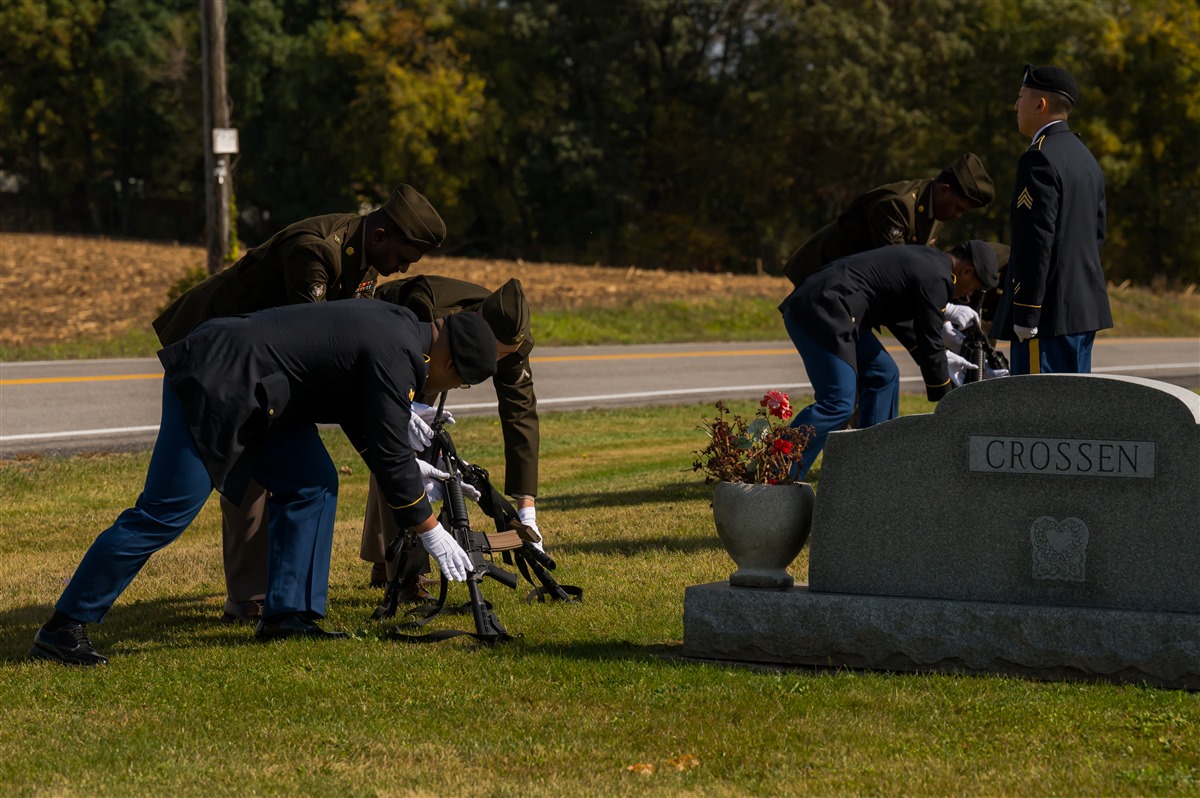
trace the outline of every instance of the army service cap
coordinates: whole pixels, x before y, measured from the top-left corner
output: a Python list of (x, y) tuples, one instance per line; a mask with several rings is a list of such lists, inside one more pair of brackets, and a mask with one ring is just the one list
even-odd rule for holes
[(1078, 101), (1078, 90), (1076, 82), (1072, 75), (1063, 68), (1052, 66), (1038, 67), (1027, 63), (1024, 68), (1024, 74), (1022, 85), (1036, 90), (1061, 94), (1069, 99), (1074, 106)]
[(937, 180), (948, 184), (977, 208), (985, 207), (994, 199), (995, 193), (993, 181), (986, 171), (980, 158), (973, 153), (966, 153), (939, 174)]
[(976, 274), (985, 289), (990, 290), (997, 287), (999, 280), (999, 269), (996, 250), (986, 242), (979, 240), (972, 240), (967, 243), (967, 248), (970, 254), (970, 258)]
[(520, 345), (528, 333), (530, 321), (530, 310), (520, 281), (514, 277), (487, 297), (480, 306), (480, 313), (493, 331), (496, 339), (501, 343), (509, 345)]
[(432, 205), (425, 197), (410, 185), (400, 184), (393, 191), (383, 207), (384, 211), (398, 226), (408, 241), (424, 253), (439, 247), (445, 239), (447, 231), (444, 222)]
[(469, 385), (476, 385), (494, 376), (497, 369), (497, 351), (496, 340), (491, 328), (482, 316), (471, 313), (458, 313), (444, 318), (443, 334), (448, 335), (452, 359), (456, 370), (464, 382)]

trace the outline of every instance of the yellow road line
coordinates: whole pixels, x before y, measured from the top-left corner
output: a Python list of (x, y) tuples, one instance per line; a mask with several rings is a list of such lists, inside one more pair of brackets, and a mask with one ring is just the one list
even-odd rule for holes
[[(588, 355), (570, 355), (535, 357), (531, 358), (532, 363), (555, 363), (675, 358), (724, 357), (747, 357), (793, 355), (798, 356), (793, 348), (781, 346), (777, 348), (742, 349), (738, 350), (642, 353), (619, 353)], [(91, 376), (32, 378), (0, 380), (0, 386), (43, 384), (56, 384), (129, 380), (162, 379), (162, 373), (151, 374), (105, 375)], [(1152, 345), (1183, 340), (1179, 338), (1116, 338), (1096, 340), (1095, 346), (1122, 344)], [(885, 346), (888, 352), (901, 352), (905, 349), (898, 345)], [(14, 362), (12, 366), (20, 365)]]
[(135, 380), (151, 379), (162, 380), (163, 373), (151, 374), (103, 375), (71, 377), (28, 378), (0, 380), (0, 386), (38, 384), (55, 384), (89, 382)]

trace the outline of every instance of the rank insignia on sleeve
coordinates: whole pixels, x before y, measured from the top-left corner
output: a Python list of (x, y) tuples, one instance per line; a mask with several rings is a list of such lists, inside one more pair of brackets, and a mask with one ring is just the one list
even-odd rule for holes
[(1020, 192), (1015, 205), (1019, 208), (1023, 207), (1032, 211), (1033, 202), (1032, 197), (1027, 187)]
[(313, 283), (310, 288), (310, 294), (315, 301), (319, 301), (325, 296), (326, 288), (325, 284), (321, 283)]
[(895, 239), (898, 238), (902, 238), (903, 234), (900, 228), (896, 226), (889, 229), (888, 234), (889, 238)]
[(415, 391), (412, 387), (408, 391), (408, 398), (410, 402), (412, 402), (415, 396)]

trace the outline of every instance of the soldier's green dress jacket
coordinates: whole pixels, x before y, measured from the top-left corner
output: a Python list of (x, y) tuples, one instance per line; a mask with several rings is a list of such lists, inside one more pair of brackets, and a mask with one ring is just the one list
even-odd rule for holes
[(876, 188), (858, 197), (832, 222), (814, 233), (787, 261), (784, 272), (794, 285), (834, 260), (887, 245), (900, 244), (934, 245), (942, 223), (933, 217), (932, 196), (933, 178), (887, 184)]
[[(498, 410), (504, 442), (506, 467), (505, 494), (536, 496), (538, 483), (539, 423), (529, 356), (534, 346), (533, 338), (526, 333), (517, 350), (499, 360), (493, 382), (498, 402)], [(464, 310), (475, 311), (491, 293), (487, 288), (470, 282), (434, 275), (423, 275), (384, 283), (375, 290), (375, 298), (401, 305), (413, 311), (420, 320), (429, 322)]]
[(362, 232), (365, 217), (352, 213), (324, 215), (305, 219), (286, 227), (260, 246), (250, 249), (232, 266), (210, 277), (172, 302), (152, 324), (162, 344), (168, 346), (180, 340), (199, 324), (215, 317), (242, 314), (285, 305), (317, 302), (352, 297), (368, 269), (363, 252)]

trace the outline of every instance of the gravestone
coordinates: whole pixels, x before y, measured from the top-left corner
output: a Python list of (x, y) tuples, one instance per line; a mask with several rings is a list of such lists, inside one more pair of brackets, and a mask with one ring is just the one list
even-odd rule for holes
[(1142, 379), (1091, 375), (1038, 375), (991, 380), (964, 386), (943, 399), (932, 414), (905, 417), (868, 429), (831, 434), (825, 452), (810, 543), (809, 583), (786, 591), (756, 591), (719, 584), (689, 587), (685, 596), (685, 654), (698, 657), (907, 670), (981, 670), (1055, 677), (1088, 676), (1200, 689), (1200, 396), (1171, 385)]

